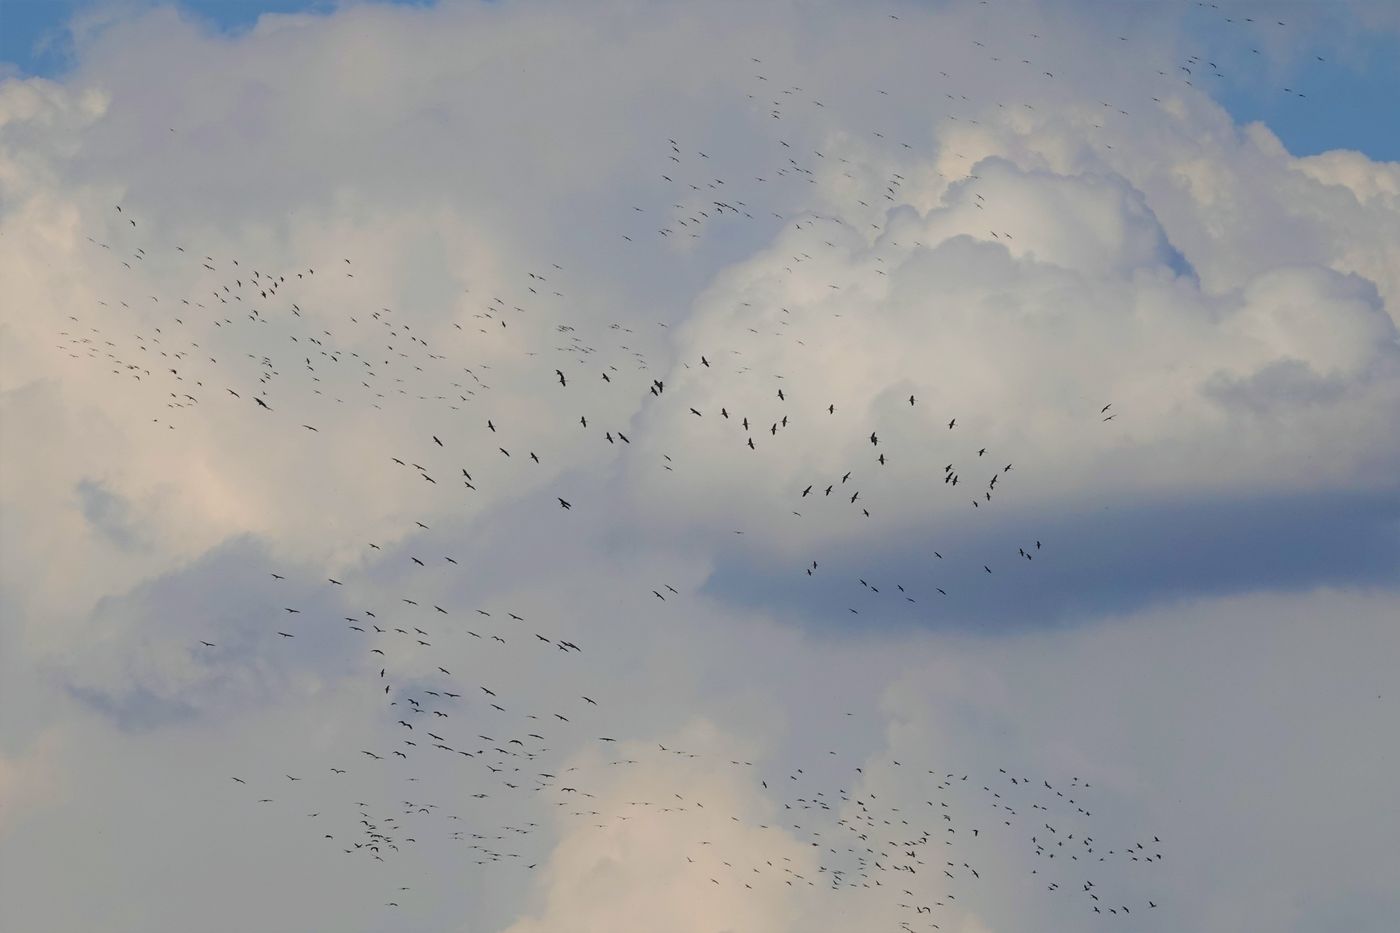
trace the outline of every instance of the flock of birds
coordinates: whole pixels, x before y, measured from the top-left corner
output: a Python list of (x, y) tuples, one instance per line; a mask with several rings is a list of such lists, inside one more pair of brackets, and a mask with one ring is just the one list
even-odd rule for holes
[[(329, 853), (393, 867), (428, 838), (451, 840), (474, 866), (535, 870), (549, 842), (538, 813), (543, 806), (597, 829), (639, 818), (670, 820), (677, 853), (701, 886), (861, 888), (886, 894), (893, 928), (936, 929), (950, 907), (988, 897), (1008, 856), (1029, 859), (1036, 886), (1097, 916), (1127, 919), (1158, 907), (1151, 873), (1166, 857), (1159, 835), (1111, 839), (1095, 830), (1091, 783), (1007, 766), (992, 773), (911, 768), (894, 760), (847, 760), (835, 749), (799, 768), (630, 739), (619, 729), (628, 700), (586, 687), (544, 701), (543, 684), (575, 683), (580, 655), (609, 648), (505, 606), (467, 606), (440, 595), (442, 574), (469, 572), (431, 524), (468, 514), (503, 489), (557, 503), (558, 522), (598, 509), (554, 469), (584, 439), (646, 469), (702, 485), (707, 477), (647, 441), (695, 436), (733, 462), (767, 453), (792, 481), (774, 515), (735, 514), (736, 525), (820, 515), (831, 523), (860, 522), (916, 493), (983, 513), (1012, 489), (1021, 473), (1014, 458), (978, 439), (973, 425), (913, 392), (878, 423), (852, 423), (842, 401), (747, 366), (744, 340), (776, 338), (808, 350), (788, 310), (740, 307), (734, 344), (668, 361), (667, 328), (620, 320), (592, 327), (569, 316), (568, 273), (552, 261), (524, 271), (510, 291), (466, 298), (475, 308), (444, 327), (395, 309), (344, 303), (361, 268), (350, 257), (284, 267), (220, 256), (150, 235), (131, 205), (119, 205), (89, 244), (124, 280), (87, 319), (66, 322), (58, 346), (75, 359), (95, 361), (149, 393), (157, 428), (176, 431), (191, 420), (259, 418), (267, 445), (332, 435), (340, 412), (380, 412), (383, 425), (440, 424), (383, 455), (390, 481), (431, 490), (434, 505), (387, 543), (365, 542), (351, 570), (318, 583), (277, 573), (248, 591), (268, 616), (256, 652), (290, 651), (298, 639), (332, 643), (381, 709), (363, 744), (313, 773), (248, 773), (228, 776), (235, 801), (303, 813)], [(769, 221), (805, 235), (812, 247), (789, 256), (789, 273), (811, 264), (836, 228), (869, 242), (868, 276), (879, 277), (910, 245), (892, 241), (879, 223), (885, 205), (898, 204), (905, 175), (891, 170), (850, 206), (850, 216), (782, 213), (768, 188), (812, 183), (819, 172), (860, 173), (863, 167), (788, 139), (783, 127), (795, 108), (823, 109), (823, 100), (780, 81), (756, 58), (750, 106), (776, 126), (769, 163), (720, 173), (718, 148), (665, 140), (658, 172), (668, 206), (634, 207), (618, 235), (629, 243), (724, 236), (726, 223)], [(883, 580), (815, 556), (792, 568), (798, 578), (837, 574), (847, 613), (934, 604), (952, 588), (1024, 570), (1052, 552), (1031, 532), (1003, 544), (1004, 562), (959, 559), (952, 544), (931, 551), (918, 578)], [(772, 804), (771, 818), (722, 811), (723, 803), (673, 791), (605, 805), (609, 771), (700, 760), (741, 772)], [(792, 431), (864, 452), (834, 473), (817, 472), (783, 446)], [(498, 378), (551, 399), (547, 414), (516, 418), (498, 401)], [(926, 459), (930, 446), (946, 454), (917, 467), (925, 486), (911, 491), (884, 476), (892, 460)], [(408, 589), (368, 599), (367, 570), (391, 559)], [(714, 818), (754, 831), (741, 851), (727, 851), (707, 836)], [(416, 893), (403, 874), (385, 870), (386, 907), (403, 907)], [(637, 585), (645, 597), (667, 604), (693, 595), (667, 581)], [(1220, 69), (1193, 56), (1163, 80), (1190, 82)], [(538, 677), (506, 683), (492, 676), (506, 656)], [(1086, 406), (1084, 420), (1108, 423), (1119, 414), (1102, 398)], [(866, 783), (877, 770), (909, 794), (875, 794)], [(603, 770), (567, 764), (592, 745)], [(209, 657), (225, 647), (212, 633), (191, 647)], [(1023, 57), (1027, 75), (1053, 82), (1055, 72)], [(900, 152), (914, 148), (872, 131), (872, 142)], [(354, 596), (304, 599), (317, 586)], [(808, 863), (788, 855), (795, 840), (814, 854)], [(1013, 242), (1015, 231), (987, 229), (986, 238)], [(909, 435), (923, 438), (919, 451), (899, 442)], [(111, 322), (144, 321), (133, 333)], [(1000, 63), (991, 42), (976, 48)], [(862, 284), (834, 280), (833, 293)], [(324, 606), (357, 606), (335, 617)]]

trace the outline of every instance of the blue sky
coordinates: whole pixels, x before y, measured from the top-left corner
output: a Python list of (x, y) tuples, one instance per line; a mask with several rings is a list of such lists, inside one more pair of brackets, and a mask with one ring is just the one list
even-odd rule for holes
[[(86, 0), (0, 0), (0, 60), (18, 67), (22, 73), (50, 77), (61, 74), (71, 61), (70, 49), (64, 41), (65, 26), (75, 13), (107, 5)], [(223, 31), (234, 33), (250, 26), (264, 13), (292, 13), (306, 11), (330, 11), (337, 5), (333, 0), (189, 0), (178, 5)], [(413, 0), (390, 0), (396, 3), (412, 4)], [(153, 4), (138, 2), (129, 6), (139, 7)]]
[[(1400, 161), (1400, 121), (1380, 119), (1376, 115), (1394, 111), (1394, 101), (1400, 92), (1400, 38), (1394, 31), (1350, 31), (1344, 45), (1324, 31), (1316, 34), (1316, 46), (1297, 51), (1279, 72), (1241, 67), (1213, 88), (1217, 100), (1240, 122), (1264, 121), (1296, 155), (1307, 155), (1338, 148), (1356, 149), (1377, 160)], [(1255, 44), (1243, 33), (1231, 34), (1196, 28), (1195, 35), (1211, 54), (1249, 66)], [(1285, 86), (1304, 91), (1308, 97), (1303, 100), (1284, 92)], [(1345, 3), (1333, 6), (1346, 10)]]
[[(1317, 48), (1298, 53), (1289, 64), (1265, 78), (1244, 68), (1212, 87), (1217, 100), (1240, 122), (1264, 121), (1295, 155), (1308, 155), (1339, 148), (1354, 149), (1375, 160), (1400, 161), (1400, 121), (1377, 119), (1377, 115), (1392, 111), (1400, 88), (1400, 35), (1391, 30), (1349, 31), (1344, 49), (1322, 34)], [(71, 62), (71, 49), (63, 37), (66, 24), (76, 12), (106, 5), (85, 0), (0, 0), (0, 61), (24, 74), (51, 77), (62, 74)], [(186, 0), (177, 4), (219, 30), (234, 34), (251, 26), (262, 14), (329, 11), (340, 5), (334, 0)], [(1201, 45), (1223, 59), (1249, 64), (1252, 43), (1244, 32), (1232, 35), (1212, 30), (1211, 21), (1198, 14), (1193, 21), (1189, 4), (1181, 4)], [(1296, 4), (1236, 3), (1240, 16), (1257, 11), (1261, 20), (1278, 9), (1291, 10)], [(1130, 23), (1141, 14), (1131, 4), (1109, 3), (1114, 12)], [(1325, 19), (1341, 18), (1351, 5), (1338, 3), (1320, 13)], [(391, 5), (431, 5), (434, 0), (382, 0)], [(1282, 92), (1284, 86), (1306, 89), (1306, 101)]]
[[(63, 71), (70, 59), (62, 38), (66, 24), (75, 13), (103, 5), (81, 0), (0, 0), (0, 60), (16, 65), (26, 74), (52, 76)], [(331, 9), (336, 5), (328, 0), (192, 0), (179, 5), (224, 30), (235, 31), (251, 26), (263, 13), (285, 13)]]

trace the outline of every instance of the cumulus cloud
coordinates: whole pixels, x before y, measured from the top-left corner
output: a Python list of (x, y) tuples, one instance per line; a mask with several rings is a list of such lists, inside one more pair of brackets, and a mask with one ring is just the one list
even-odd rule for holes
[[(323, 15), (266, 15), (246, 34), (222, 35), (171, 6), (113, 11), (77, 22), (71, 73), (0, 83), (0, 276), (3, 280), (0, 665), (0, 898), (21, 929), (379, 929), (402, 886), (396, 930), (893, 930), (906, 915), (879, 885), (831, 890), (829, 870), (850, 860), (811, 841), (875, 800), (927, 810), (929, 773), (982, 780), (949, 799), (975, 813), (999, 769), (1094, 784), (1095, 833), (1117, 845), (1160, 831), (1169, 858), (1152, 878), (1108, 868), (1102, 884), (1161, 904), (1144, 929), (1376, 929), (1396, 911), (1384, 800), (1397, 716), (1383, 661), (1394, 653), (1400, 424), (1400, 167), (1345, 150), (1295, 158), (1264, 124), (1240, 125), (1180, 68), (1193, 36), (1165, 7), (1136, 20), (1038, 4), (865, 8), (859, 4), (348, 4)], [(585, 803), (544, 792), (475, 801), (480, 765), (365, 771), (338, 785), (329, 769), (405, 735), (386, 706), (440, 684), (438, 665), (470, 685), (495, 685), (502, 716), (550, 715), (590, 695), (602, 706), (551, 742), (548, 767), (571, 770)], [(987, 879), (944, 907), (944, 930), (1081, 929), (1085, 913), (1048, 893), (1021, 836), (989, 830), (971, 856)], [(326, 844), (365, 801), (398, 807), (406, 798), (452, 811), (517, 865), (495, 865), (425, 819), (420, 847), (383, 870)], [(795, 820), (786, 782), (797, 769), (849, 798)], [(381, 661), (352, 626), (372, 619), (410, 639)], [(1264, 49), (1282, 70), (1310, 41), (1293, 33)], [(495, 736), (490, 707), (473, 705), (462, 720)]]

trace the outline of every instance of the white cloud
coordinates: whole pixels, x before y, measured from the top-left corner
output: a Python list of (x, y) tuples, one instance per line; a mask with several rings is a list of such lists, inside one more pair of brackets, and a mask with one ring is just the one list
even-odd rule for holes
[[(445, 929), (537, 931), (894, 929), (910, 916), (895, 880), (828, 891), (830, 866), (862, 867), (810, 842), (867, 810), (930, 808), (927, 772), (1091, 780), (1098, 835), (1111, 847), (1162, 826), (1168, 859), (1151, 878), (1111, 866), (1097, 883), (1145, 904), (1144, 929), (1376, 929), (1395, 909), (1384, 800), (1396, 715), (1384, 664), (1395, 648), (1394, 528), (1400, 421), (1398, 168), (1348, 151), (1294, 159), (1264, 125), (1243, 126), (1175, 73), (1189, 40), (1170, 13), (1126, 24), (1022, 4), (877, 11), (858, 6), (619, 4), (346, 6), (327, 16), (266, 16), (244, 36), (217, 36), (168, 8), (98, 17), (80, 31), (72, 75), (0, 83), (0, 279), (4, 279), (0, 677), (13, 718), (0, 730), (0, 897), (23, 929)], [(1046, 892), (1020, 828), (959, 847), (942, 930), (1082, 929), (1083, 901)], [(547, 735), (510, 794), (484, 763), (406, 745), (397, 717), (445, 676), (472, 696), (450, 719), (452, 745)], [(421, 835), (384, 866), (341, 851), (364, 817)], [(810, 790), (856, 798), (792, 818), (796, 767)], [(431, 802), (486, 838), (469, 842), (403, 801)], [(948, 791), (961, 820), (985, 805), (980, 785)], [(586, 805), (536, 776), (572, 767)], [(361, 748), (412, 754), (379, 767)]]

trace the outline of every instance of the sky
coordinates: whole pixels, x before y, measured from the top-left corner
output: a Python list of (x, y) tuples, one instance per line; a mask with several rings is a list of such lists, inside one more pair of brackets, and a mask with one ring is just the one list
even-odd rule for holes
[(1400, 131), (1385, 116), (1400, 80), (1400, 8), (1387, 3), (815, 2), (0, 3), (0, 926), (12, 931), (401, 930), (526, 933), (914, 930), (1385, 931), (1400, 917), (1400, 808), (1386, 806), (1400, 755), (1400, 335)]
[[(1215, 55), (1243, 60), (1255, 47), (1247, 29), (1223, 28), (1215, 11), (1227, 8), (1238, 26), (1246, 19), (1300, 13), (1320, 20), (1325, 29), (1308, 37), (1316, 45), (1312, 59), (1296, 52), (1272, 61), (1267, 79), (1287, 78), (1309, 86), (1328, 106), (1300, 108), (1254, 70), (1233, 74), (1210, 89), (1216, 100), (1240, 122), (1265, 121), (1295, 155), (1309, 155), (1340, 148), (1354, 149), (1380, 161), (1400, 160), (1400, 132), (1391, 121), (1374, 119), (1373, 114), (1383, 113), (1400, 81), (1400, 55), (1388, 0), (1325, 4), (1254, 2), (1247, 0), (1225, 4), (1152, 4), (1106, 0), (1088, 4), (1108, 18), (1127, 23), (1155, 19), (1166, 9), (1198, 47)], [(84, 0), (0, 0), (0, 68), (26, 76), (59, 77), (74, 65), (73, 41), (68, 29), (74, 19), (109, 10), (135, 11), (164, 4), (135, 0), (122, 4), (89, 3)], [(222, 35), (235, 36), (251, 30), (263, 14), (306, 13), (328, 15), (340, 7), (355, 5), (337, 0), (186, 0), (178, 5), (183, 15)], [(430, 0), (390, 0), (384, 5), (431, 6)], [(1373, 31), (1375, 23), (1391, 27)]]

